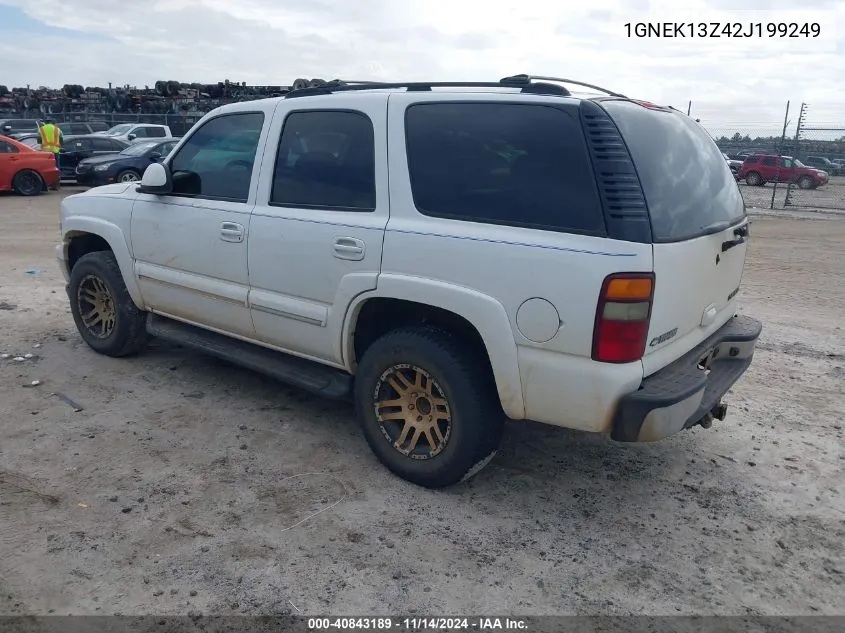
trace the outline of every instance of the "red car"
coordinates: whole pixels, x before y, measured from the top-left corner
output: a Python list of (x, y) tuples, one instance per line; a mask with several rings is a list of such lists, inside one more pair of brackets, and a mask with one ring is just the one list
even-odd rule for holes
[(811, 167), (806, 166), (797, 159), (787, 156), (756, 154), (747, 157), (739, 169), (738, 178), (743, 179), (748, 185), (761, 186), (769, 182), (789, 182), (796, 183), (801, 189), (808, 189), (815, 188), (828, 183), (829, 175), (824, 171)]
[(48, 189), (58, 190), (60, 182), (60, 173), (57, 167), (53, 154), (35, 150), (28, 146), (8, 137), (0, 135), (0, 192), (7, 191), (13, 191), (19, 194), (28, 196), (37, 195)]

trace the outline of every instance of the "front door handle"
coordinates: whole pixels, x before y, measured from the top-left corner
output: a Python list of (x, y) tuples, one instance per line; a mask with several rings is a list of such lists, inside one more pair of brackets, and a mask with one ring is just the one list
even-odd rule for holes
[(225, 241), (238, 243), (243, 241), (245, 230), (242, 224), (230, 222), (222, 222), (220, 228), (221, 239)]
[(363, 241), (357, 238), (345, 237), (339, 237), (335, 239), (333, 247), (335, 257), (348, 260), (359, 261), (363, 259), (365, 255), (365, 245)]

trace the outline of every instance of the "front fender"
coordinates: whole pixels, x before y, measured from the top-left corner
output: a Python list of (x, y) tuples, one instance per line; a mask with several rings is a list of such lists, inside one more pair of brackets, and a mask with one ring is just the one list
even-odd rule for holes
[(425, 304), (450, 311), (464, 318), (477, 329), (487, 350), (501, 403), (506, 415), (513, 419), (522, 419), (525, 415), (522, 387), (519, 370), (517, 346), (512, 333), (511, 325), (504, 307), (494, 298), (471, 289), (440, 281), (395, 274), (380, 274), (377, 289), (359, 295), (353, 300), (347, 312), (343, 328), (343, 359), (346, 366), (351, 368), (354, 355), (352, 329), (362, 306), (368, 299), (383, 298), (403, 300)]
[(62, 220), (63, 243), (65, 266), (69, 260), (68, 250), (71, 240), (75, 237), (87, 234), (97, 235), (107, 242), (114, 254), (120, 268), (124, 283), (133, 301), (139, 309), (145, 309), (142, 295), (134, 273), (134, 264), (125, 232), (118, 226), (106, 220), (100, 218), (85, 216), (66, 215)]

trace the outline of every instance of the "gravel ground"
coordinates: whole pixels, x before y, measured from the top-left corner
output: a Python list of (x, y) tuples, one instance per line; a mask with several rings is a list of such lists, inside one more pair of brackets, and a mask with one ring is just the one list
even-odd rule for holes
[(652, 445), (622, 446), (604, 438), (521, 422), (510, 423), (500, 455), (473, 481), (441, 493), (419, 489), (388, 474), (370, 453), (347, 405), (322, 401), (221, 362), (159, 344), (137, 359), (113, 360), (90, 352), (75, 332), (53, 255), (60, 197), (73, 189), (32, 199), (0, 196), (5, 229), (0, 236), (0, 352), (32, 358), (0, 360), (0, 614), (235, 614), (679, 614), (845, 614), (845, 499), (843, 495), (843, 428), (845, 373), (845, 222), (840, 216), (755, 217), (740, 309), (765, 321), (756, 362), (729, 396), (729, 419)]

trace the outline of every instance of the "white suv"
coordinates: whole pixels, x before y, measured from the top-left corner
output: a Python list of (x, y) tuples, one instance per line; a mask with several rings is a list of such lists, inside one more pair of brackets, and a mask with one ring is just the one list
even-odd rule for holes
[(621, 442), (653, 441), (726, 416), (722, 397), (749, 366), (762, 324), (734, 313), (748, 241), (748, 220), (738, 187), (718, 147), (696, 121), (677, 111), (613, 94), (579, 99), (559, 84), (522, 75), (497, 82), (466, 84), (334, 84), (291, 92), (285, 97), (225, 105), (204, 116), (164, 161), (148, 166), (140, 184), (112, 184), (68, 197), (62, 202), (60, 259), (75, 321), (86, 344), (104, 355), (122, 356), (141, 351), (149, 334), (199, 349), (330, 397), (353, 396), (365, 437), (379, 459), (402, 478), (428, 487), (449, 486), (477, 472), (496, 452), (505, 418), (525, 419), (607, 435)]

